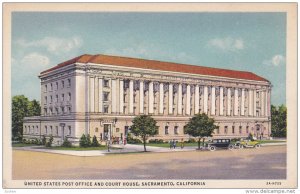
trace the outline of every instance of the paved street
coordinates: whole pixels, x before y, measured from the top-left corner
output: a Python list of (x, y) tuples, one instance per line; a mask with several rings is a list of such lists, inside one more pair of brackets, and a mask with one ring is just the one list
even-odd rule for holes
[(13, 179), (114, 179), (286, 179), (286, 146), (269, 146), (258, 149), (228, 150), (222, 150), (213, 152), (207, 151), (192, 151), (178, 152), (156, 153), (111, 154), (103, 156), (83, 157), (49, 153), (20, 150), (13, 150)]

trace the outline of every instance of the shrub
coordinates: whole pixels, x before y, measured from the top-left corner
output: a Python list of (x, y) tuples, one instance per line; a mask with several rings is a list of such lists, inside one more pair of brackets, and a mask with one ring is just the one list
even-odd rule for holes
[(249, 138), (252, 142), (254, 139), (253, 138), (253, 134), (251, 133), (249, 133), (248, 140)]
[(139, 139), (132, 137), (133, 136), (129, 133), (127, 137), (127, 143), (132, 144), (138, 144), (143, 142)]
[(46, 139), (45, 135), (43, 135), (42, 140), (42, 145), (46, 145)]
[(189, 143), (195, 143), (197, 141), (194, 139), (190, 139), (186, 142)]
[(63, 142), (62, 147), (72, 147), (72, 143), (69, 141), (67, 137), (65, 137)]
[(94, 134), (92, 141), (92, 146), (94, 147), (98, 147), (100, 145), (98, 141), (96, 136)]
[(48, 142), (46, 143), (46, 147), (51, 147), (52, 145), (53, 140), (53, 136), (51, 135)]
[(165, 142), (161, 139), (152, 139), (148, 141), (150, 142), (148, 143), (155, 143), (160, 144), (158, 143), (163, 143)]
[(88, 134), (86, 137), (87, 147), (90, 147), (92, 144), (90, 135)]

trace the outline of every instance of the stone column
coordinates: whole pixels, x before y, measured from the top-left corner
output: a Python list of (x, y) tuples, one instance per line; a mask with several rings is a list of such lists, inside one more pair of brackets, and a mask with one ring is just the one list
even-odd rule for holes
[(120, 84), (119, 89), (119, 107), (120, 113), (125, 113), (123, 112), (124, 110), (124, 82), (121, 78), (119, 82), (119, 86)]
[(204, 86), (204, 92), (203, 90), (204, 95), (203, 93), (204, 99), (204, 106), (203, 110), (206, 115), (208, 112), (208, 87), (206, 86)]
[(152, 80), (149, 84), (149, 102), (148, 104), (149, 108), (148, 106), (149, 110), (149, 114), (153, 114), (154, 110), (153, 108), (154, 106), (154, 100), (153, 87), (153, 83)]
[(248, 114), (249, 116), (253, 116), (253, 91), (254, 90), (250, 89), (248, 91), (248, 98), (249, 102), (248, 111), (249, 109)]
[(99, 95), (98, 97), (99, 101), (99, 112), (103, 112), (103, 79), (101, 78), (99, 78), (98, 82), (99, 80), (99, 93), (98, 91)]
[(179, 83), (178, 88), (178, 104), (177, 102), (178, 108), (178, 114), (181, 115), (182, 113), (182, 85), (183, 84)]
[(142, 114), (144, 113), (144, 84), (143, 80), (140, 80), (139, 83), (139, 113)]
[(224, 96), (223, 92), (224, 93), (223, 87), (220, 87), (220, 96), (219, 101), (220, 99), (219, 107), (220, 105), (219, 110), (220, 108), (219, 113), (219, 114), (221, 117), (224, 113), (223, 96), (224, 98), (223, 94)]
[(246, 89), (242, 88), (241, 97), (241, 115), (244, 116), (245, 114), (245, 90)]
[(159, 88), (159, 114), (163, 114), (164, 102), (164, 84), (162, 83), (160, 83)]
[(234, 91), (234, 116), (237, 116), (238, 114), (238, 105), (239, 107), (238, 98), (238, 88), (235, 88)]
[(131, 81), (130, 79), (129, 86), (129, 114), (133, 114), (133, 84), (134, 84), (132, 79)]
[(190, 91), (190, 85), (187, 85), (186, 98), (186, 114), (189, 115), (190, 115), (190, 103), (191, 91), (190, 93), (191, 89)]
[(112, 107), (112, 113), (116, 113), (117, 107), (117, 89), (116, 84), (117, 86), (116, 81), (117, 81), (116, 79), (112, 79), (111, 89), (111, 93)]
[(253, 90), (253, 116), (256, 116), (256, 90)]
[(171, 83), (169, 83), (169, 98), (168, 102), (169, 106), (169, 114), (173, 114), (173, 84)]
[(211, 91), (211, 96), (212, 94), (211, 99), (211, 115), (215, 115), (215, 102), (216, 104), (215, 97), (216, 99), (215, 92), (215, 88), (216, 87), (212, 86)]
[(267, 118), (268, 114), (268, 92), (266, 89), (265, 94), (265, 115)]
[(230, 116), (231, 114), (231, 88), (228, 88), (227, 91), (227, 115)]
[(265, 102), (265, 91), (261, 91), (260, 94), (260, 100), (261, 114), (259, 115), (264, 116), (265, 116), (265, 104), (264, 106)]
[(199, 113), (199, 85), (196, 85), (195, 88), (195, 112), (194, 110), (195, 114), (197, 114)]
[(95, 100), (95, 92), (94, 94), (95, 90), (95, 80), (94, 82), (95, 78), (93, 77), (90, 78), (90, 83), (89, 87), (91, 88), (89, 88), (90, 94), (90, 112), (95, 112), (95, 102), (94, 104)]

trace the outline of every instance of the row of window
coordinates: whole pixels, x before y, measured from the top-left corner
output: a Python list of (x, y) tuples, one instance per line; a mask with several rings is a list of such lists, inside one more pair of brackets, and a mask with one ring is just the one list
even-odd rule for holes
[[(45, 126), (44, 130), (45, 128), (44, 134), (41, 135), (48, 135), (59, 136), (59, 127), (57, 126), (55, 126), (55, 132), (54, 134), (53, 127), (54, 126)], [(25, 126), (24, 133), (25, 134), (40, 134), (40, 132), (38, 126), (31, 126), (27, 125), (29, 126)], [(68, 134), (70, 137), (72, 133), (71, 126), (67, 126)], [(62, 130), (61, 133), (63, 132)]]
[(63, 106), (59, 107), (55, 107), (54, 110), (52, 107), (48, 108), (44, 108), (44, 115), (53, 115), (53, 114), (55, 115), (67, 113), (71, 113), (72, 112), (72, 108), (69, 106), (65, 107)]
[[(61, 94), (61, 101), (66, 101), (64, 100), (69, 101), (71, 101), (71, 93), (69, 93), (71, 92), (67, 93), (67, 99), (65, 99), (65, 94)], [(48, 102), (48, 96), (45, 96), (44, 99), (44, 104), (47, 104)], [(56, 95), (55, 96), (55, 102), (59, 102), (59, 98), (58, 94)], [(49, 96), (50, 100), (49, 102), (52, 103), (53, 101), (53, 96), (51, 95)]]
[[(46, 84), (44, 85), (45, 89), (45, 93), (46, 92), (49, 90), (49, 91), (58, 90), (59, 88), (59, 82), (55, 82), (55, 85), (54, 83)], [(65, 86), (65, 80), (61, 80), (60, 83), (61, 88), (60, 86), (60, 88), (63, 89)], [(71, 79), (67, 79), (67, 87), (70, 87), (71, 85)]]

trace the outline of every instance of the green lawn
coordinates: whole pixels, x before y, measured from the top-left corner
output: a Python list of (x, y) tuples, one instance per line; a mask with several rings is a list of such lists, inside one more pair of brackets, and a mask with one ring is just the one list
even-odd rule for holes
[[(39, 149), (45, 149), (60, 150), (65, 150), (80, 151), (98, 150), (107, 150), (107, 146), (93, 147), (89, 147), (85, 148), (81, 147), (64, 147), (58, 146), (55, 146), (51, 147), (43, 147)], [(110, 149), (118, 149), (120, 148), (115, 148), (111, 147)]]
[(13, 142), (12, 147), (25, 147), (34, 146), (38, 146), (35, 144), (30, 144), (18, 143), (14, 143)]
[(282, 143), (287, 142), (285, 141), (279, 140), (281, 141), (277, 140), (257, 140), (258, 142), (262, 144), (271, 143)]

